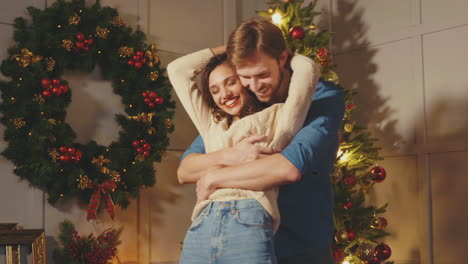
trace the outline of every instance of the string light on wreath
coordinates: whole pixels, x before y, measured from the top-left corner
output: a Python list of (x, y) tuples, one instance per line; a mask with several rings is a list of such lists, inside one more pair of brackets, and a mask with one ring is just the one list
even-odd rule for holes
[(152, 71), (154, 72), (150, 72), (150, 75), (149, 73), (148, 78), (152, 81), (156, 81), (159, 77), (159, 73), (156, 71)]

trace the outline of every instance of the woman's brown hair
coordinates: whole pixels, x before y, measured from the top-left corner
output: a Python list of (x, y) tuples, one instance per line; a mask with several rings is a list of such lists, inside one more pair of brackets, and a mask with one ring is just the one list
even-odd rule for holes
[[(219, 108), (214, 101), (209, 88), (209, 79), (210, 75), (215, 68), (223, 64), (227, 64), (231, 67), (235, 67), (228, 61), (226, 52), (218, 55), (211, 58), (206, 65), (202, 71), (201, 76), (201, 90), (203, 99), (211, 109), (212, 116), (215, 122), (219, 122), (227, 117), (229, 127), (231, 125), (234, 117), (226, 113)], [(263, 109), (264, 107), (257, 99), (254, 94), (250, 91), (246, 89), (248, 96), (246, 103), (241, 111), (240, 118), (241, 118), (259, 111)]]

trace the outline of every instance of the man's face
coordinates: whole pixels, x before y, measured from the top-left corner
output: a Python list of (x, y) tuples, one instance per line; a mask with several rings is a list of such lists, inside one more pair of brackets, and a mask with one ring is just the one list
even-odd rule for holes
[(243, 61), (242, 64), (236, 66), (236, 71), (244, 87), (251, 90), (255, 94), (259, 101), (266, 103), (271, 103), (274, 99), (278, 91), (281, 80), (281, 73), (286, 59), (281, 58), (278, 60), (261, 51), (259, 51)]

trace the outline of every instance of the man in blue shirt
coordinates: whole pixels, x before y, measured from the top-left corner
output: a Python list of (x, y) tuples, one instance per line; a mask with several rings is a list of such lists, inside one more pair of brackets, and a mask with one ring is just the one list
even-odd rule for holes
[[(301, 263), (333, 264), (330, 247), (333, 235), (333, 194), (329, 176), (335, 162), (338, 145), (338, 132), (344, 113), (344, 99), (342, 91), (334, 84), (320, 79), (304, 125), (288, 146), (280, 153), (273, 153), (268, 149), (256, 146), (255, 143), (263, 140), (262, 134), (246, 138), (234, 146), (217, 152), (206, 154), (203, 141), (199, 136), (184, 154), (178, 172), (180, 182), (189, 175), (197, 180), (197, 195), (199, 200), (205, 200), (216, 188), (233, 188), (255, 190), (264, 190), (280, 185), (278, 204), (281, 215), (281, 223), (275, 238), (275, 249), (280, 264)], [(227, 46), (228, 57), (234, 65), (243, 85), (254, 93), (258, 99), (268, 105), (285, 101), (288, 95), (290, 71), (287, 63), (282, 59), (288, 52), (280, 30), (268, 21), (253, 19), (243, 23), (231, 34)]]

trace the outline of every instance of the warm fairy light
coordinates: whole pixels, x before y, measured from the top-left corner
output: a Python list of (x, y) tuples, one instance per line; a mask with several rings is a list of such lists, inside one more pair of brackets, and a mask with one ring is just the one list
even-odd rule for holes
[(350, 262), (349, 262), (345, 260), (345, 261), (342, 262), (342, 264), (350, 264)]
[(348, 153), (343, 153), (343, 154), (340, 158), (340, 162), (345, 163), (347, 161), (348, 161), (350, 154)]
[(343, 153), (344, 152), (340, 149), (338, 149), (337, 156), (338, 157), (340, 157)]
[(276, 24), (277, 24), (281, 23), (282, 17), (279, 13), (276, 13), (272, 15), (272, 21)]

